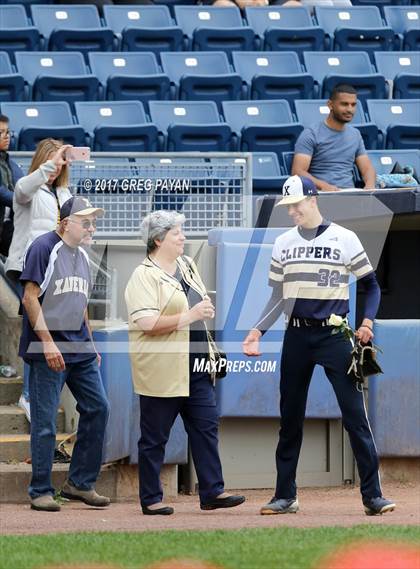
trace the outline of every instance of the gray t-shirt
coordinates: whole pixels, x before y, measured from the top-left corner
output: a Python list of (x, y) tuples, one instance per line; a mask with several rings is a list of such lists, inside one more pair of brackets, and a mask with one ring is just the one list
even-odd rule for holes
[(323, 122), (319, 122), (304, 129), (298, 138), (295, 147), (295, 154), (304, 154), (312, 157), (309, 173), (315, 177), (325, 181), (340, 188), (354, 187), (353, 173), (352, 171), (355, 160), (358, 156), (366, 154), (366, 150), (360, 132), (350, 125), (346, 125), (343, 131), (338, 131), (330, 128)]

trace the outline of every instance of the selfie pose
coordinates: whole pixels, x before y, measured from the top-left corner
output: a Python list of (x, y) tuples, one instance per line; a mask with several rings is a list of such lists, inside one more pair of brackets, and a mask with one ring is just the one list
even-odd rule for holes
[[(72, 145), (64, 145), (61, 141), (50, 138), (39, 141), (31, 163), (28, 175), (20, 178), (16, 184), (13, 197), (14, 225), (14, 232), (5, 267), (8, 278), (21, 299), (23, 293), (20, 279), (26, 250), (37, 237), (50, 231), (55, 230), (60, 219), (59, 210), (62, 204), (72, 196), (68, 187), (69, 177), (68, 165), (65, 154)], [(22, 395), (19, 400), (19, 405), (24, 411), (29, 422), (31, 420), (30, 411), (28, 376), (27, 369), (25, 369)]]
[(62, 141), (48, 138), (39, 142), (33, 156), (28, 175), (19, 179), (15, 187), (13, 203), (15, 229), (6, 265), (6, 270), (9, 278), (18, 280), (22, 271), (24, 255), (26, 250), (35, 238), (56, 228), (59, 221), (59, 210), (62, 204), (70, 198), (68, 164), (65, 154), (72, 145), (64, 145)]

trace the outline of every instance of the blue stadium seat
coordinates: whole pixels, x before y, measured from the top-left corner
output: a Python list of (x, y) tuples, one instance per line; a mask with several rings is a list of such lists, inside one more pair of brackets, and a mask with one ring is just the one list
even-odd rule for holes
[(393, 81), (393, 97), (404, 99), (413, 98), (420, 99), (420, 51), (414, 52), (395, 51), (393, 52), (375, 52), (375, 61), (378, 72), (385, 76), (386, 80)]
[(407, 150), (369, 150), (367, 153), (378, 175), (379, 174), (387, 174), (391, 172), (395, 164), (398, 162), (401, 167), (409, 166), (413, 167), (418, 175), (420, 174), (420, 150), (411, 149)]
[(88, 51), (112, 51), (114, 44), (114, 35), (111, 29), (101, 27), (100, 19), (95, 5), (34, 5), (31, 9), (33, 21), (46, 41), (45, 48), (54, 51), (80, 51), (87, 57)]
[(276, 193), (281, 194), (283, 182), (282, 177), (282, 172), (277, 155), (273, 152), (253, 152), (252, 157), (253, 193), (261, 194), (262, 193)]
[[(311, 125), (326, 119), (329, 113), (329, 109), (327, 105), (327, 100), (318, 100), (296, 101), (296, 113), (299, 121), (305, 128)], [(365, 116), (362, 105), (359, 100), (357, 102), (356, 111), (351, 124), (360, 131), (366, 148), (373, 149), (377, 147), (378, 143), (378, 127), (372, 122), (367, 122)]]
[(30, 25), (23, 5), (13, 4), (15, 5), (0, 5), (0, 50), (7, 51), (14, 63), (14, 56), (15, 52), (23, 50), (37, 50), (40, 46), (40, 37), (38, 29), (34, 26)]
[(110, 6), (104, 5), (104, 12), (105, 20), (107, 24), (121, 40), (121, 50), (126, 51), (144, 51), (153, 52), (158, 55), (162, 51), (177, 51), (182, 49), (183, 41), (183, 31), (175, 25), (167, 6), (133, 5)]
[(381, 11), (381, 15), (385, 14), (384, 13), (384, 8), (392, 4), (400, 4), (402, 5), (410, 3), (410, 0), (352, 0), (352, 5), (357, 6), (361, 6), (374, 5), (378, 7)]
[(384, 8), (385, 18), (387, 23), (394, 31), (398, 39), (398, 48), (410, 51), (416, 51), (420, 50), (420, 6), (388, 6)]
[(283, 170), (287, 175), (291, 175), (292, 170), (292, 166), (294, 154), (294, 152), (283, 152), (282, 154), (283, 160), (282, 164), (283, 168)]
[(66, 102), (40, 102), (38, 103), (13, 102), (9, 103), (1, 103), (1, 109), (2, 113), (9, 117), (13, 129), (18, 135), (18, 150), (23, 150), (30, 151), (34, 150), (38, 142), (44, 138), (51, 137), (58, 139), (62, 139), (67, 143), (77, 146), (85, 146), (86, 143), (84, 129), (74, 124), (69, 104)]
[(324, 39), (324, 33), (322, 29), (314, 24), (310, 14), (306, 7), (294, 7), (292, 11), (288, 7), (266, 6), (259, 6), (257, 7), (246, 7), (245, 12), (247, 21), (252, 28), (259, 39), (260, 47), (265, 51), (295, 51), (302, 60), (303, 51), (317, 51), (323, 49)]
[(8, 53), (4, 51), (0, 51), (0, 75), (12, 74), (13, 72), (12, 66), (10, 60)]
[(233, 63), (235, 68), (249, 88), (249, 99), (287, 99), (293, 110), (295, 99), (309, 98), (313, 97), (314, 81), (311, 75), (303, 72), (301, 64), (295, 52), (238, 52), (233, 54)]
[(366, 51), (373, 62), (373, 51), (389, 51), (393, 49), (394, 43), (394, 31), (389, 27), (384, 27), (379, 9), (375, 6), (330, 7), (316, 6), (315, 11), (318, 23), (324, 30), (329, 41), (330, 47), (337, 51)]
[(148, 100), (165, 100), (170, 98), (170, 79), (162, 73), (157, 63), (155, 54), (151, 52), (108, 52), (102, 53), (94, 52), (89, 54), (89, 63), (91, 69), (103, 86), (106, 92), (106, 100), (140, 100), (148, 109)]
[(25, 8), (27, 15), (30, 16), (30, 7), (35, 4), (52, 4), (54, 0), (18, 0), (20, 1), (14, 0), (1, 0), (1, 3), (5, 5), (16, 5), (18, 4)]
[(399, 99), (397, 100), (388, 100), (384, 101), (372, 100), (367, 101), (369, 115), (371, 119), (386, 136), (386, 148), (393, 149), (407, 149), (411, 148), (418, 149), (420, 146), (420, 99)]
[(180, 5), (178, 4), (187, 5), (197, 5), (197, 0), (182, 0), (182, 2), (179, 1), (181, 0), (154, 0), (154, 4), (157, 5), (163, 5), (168, 7), (171, 15), (174, 19), (175, 17), (175, 12), (174, 10), (175, 6)]
[(237, 100), (241, 98), (242, 92), (242, 78), (237, 74), (232, 73), (227, 56), (225, 52), (182, 52), (178, 53), (162, 53), (161, 58), (163, 71), (168, 75), (174, 87), (174, 99), (187, 100), (214, 100), (221, 111), (221, 101), (226, 100)]
[(23, 101), (25, 98), (25, 86), (23, 77), (13, 71), (8, 53), (4, 51), (0, 51), (0, 102), (5, 101)]
[(204, 51), (226, 51), (229, 55), (234, 51), (244, 51), (254, 49), (254, 31), (249, 26), (244, 26), (239, 8), (235, 6), (229, 7), (197, 6), (175, 6), (174, 10), (177, 22), (184, 32), (186, 49)]
[(364, 105), (367, 99), (377, 99), (387, 98), (388, 94), (388, 87), (384, 76), (379, 73), (376, 73), (366, 52), (328, 52), (308, 52), (304, 53), (304, 60), (306, 69), (313, 77), (320, 87), (319, 92), (319, 96), (328, 98), (336, 85), (341, 84), (348, 84), (353, 86), (357, 91), (358, 99), (360, 99)]
[(16, 63), (18, 71), (24, 78), (30, 89), (30, 99), (36, 101), (66, 101), (72, 104), (76, 101), (93, 100), (100, 98), (100, 85), (98, 79), (89, 73), (81, 53), (77, 52), (17, 52), (16, 57)]
[(246, 151), (275, 152), (281, 161), (281, 152), (292, 150), (299, 135), (303, 129), (302, 125), (294, 122), (288, 102), (284, 100), (261, 101), (227, 101), (222, 104), (224, 117), (240, 143), (240, 149)]
[(154, 151), (158, 150), (158, 133), (155, 125), (148, 123), (142, 102), (136, 101), (127, 101), (111, 102), (106, 101), (102, 102), (75, 102), (76, 116), (93, 143), (93, 151), (110, 151), (133, 152)]
[(228, 125), (220, 122), (220, 116), (216, 104), (212, 101), (151, 101), (149, 106), (152, 121), (156, 124), (161, 134), (165, 139), (165, 149), (169, 151), (231, 151), (231, 131)]

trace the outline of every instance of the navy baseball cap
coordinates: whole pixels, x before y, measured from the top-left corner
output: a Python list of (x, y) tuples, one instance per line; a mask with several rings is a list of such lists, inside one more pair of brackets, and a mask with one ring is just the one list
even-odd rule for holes
[(306, 177), (294, 175), (288, 178), (283, 185), (283, 198), (277, 205), (289, 205), (297, 203), (308, 197), (318, 195), (318, 192), (314, 183), (312, 180)]
[(82, 216), (94, 214), (99, 217), (103, 217), (105, 210), (101, 208), (94, 207), (87, 198), (79, 196), (74, 196), (66, 201), (60, 208), (60, 221), (72, 215)]

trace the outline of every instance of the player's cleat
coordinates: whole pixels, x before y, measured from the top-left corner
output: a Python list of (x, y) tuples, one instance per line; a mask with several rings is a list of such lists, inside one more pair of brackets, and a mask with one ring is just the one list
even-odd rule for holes
[(283, 514), (290, 513), (297, 513), (299, 507), (297, 498), (289, 499), (281, 499), (273, 498), (269, 503), (263, 506), (260, 510), (261, 515)]
[(396, 504), (391, 501), (386, 499), (382, 497), (375, 497), (377, 498), (364, 499), (363, 502), (366, 515), (372, 516), (375, 515), (381, 515), (388, 512), (392, 512), (395, 508)]

